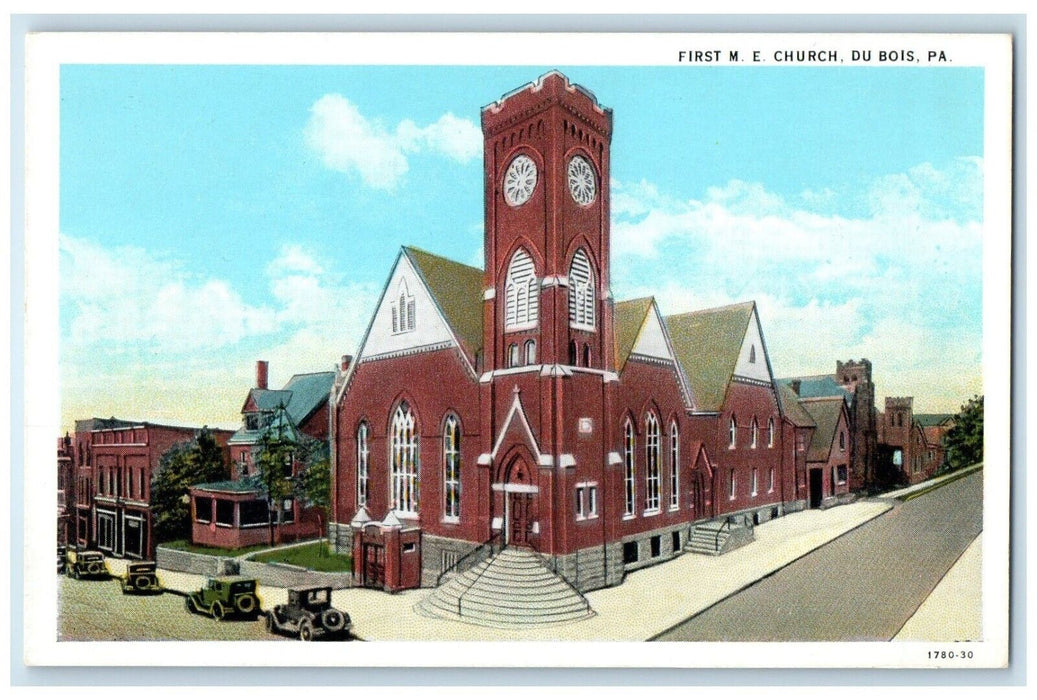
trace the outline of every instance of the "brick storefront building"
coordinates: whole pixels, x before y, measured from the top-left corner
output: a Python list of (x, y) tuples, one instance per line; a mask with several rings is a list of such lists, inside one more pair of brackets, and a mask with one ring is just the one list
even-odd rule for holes
[[(74, 541), (70, 544), (98, 549), (111, 556), (144, 559), (152, 557), (156, 544), (153, 540), (150, 499), (150, 485), (161, 456), (175, 444), (194, 440), (200, 428), (165, 425), (112, 418), (106, 419), (93, 418), (76, 421), (74, 434), (71, 438), (75, 478), (75, 521), (69, 532), (74, 532)], [(218, 444), (224, 447), (232, 431), (211, 430)]]
[(590, 93), (554, 72), (484, 108), (485, 267), (482, 271), (414, 248), (404, 248), (394, 265), (354, 362), (337, 376), (332, 394), (333, 501), (331, 534), (339, 549), (354, 553), (354, 576), (361, 584), (394, 589), (428, 585), (479, 544), (491, 540), (534, 551), (577, 588), (587, 590), (620, 583), (626, 572), (680, 554), (694, 524), (735, 513), (758, 522), (808, 504), (807, 484), (796, 483), (796, 465), (805, 467), (807, 427), (797, 408), (784, 409), (776, 388), (755, 303), (748, 303), (665, 318), (652, 298), (614, 302), (610, 289), (609, 163), (613, 116)]

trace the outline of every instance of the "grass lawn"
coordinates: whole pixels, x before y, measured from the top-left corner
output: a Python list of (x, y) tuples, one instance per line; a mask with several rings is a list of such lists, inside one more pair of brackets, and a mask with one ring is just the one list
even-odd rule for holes
[(269, 548), (268, 544), (262, 544), (236, 549), (226, 549), (192, 544), (186, 540), (178, 540), (161, 543), (157, 546), (194, 553), (207, 555), (231, 557), (235, 557)]
[(352, 558), (348, 555), (338, 554), (329, 551), (327, 543), (312, 542), (308, 544), (266, 552), (252, 557), (252, 560), (265, 563), (276, 562), (289, 564), (304, 567), (310, 570), (328, 572), (348, 572), (352, 570)]

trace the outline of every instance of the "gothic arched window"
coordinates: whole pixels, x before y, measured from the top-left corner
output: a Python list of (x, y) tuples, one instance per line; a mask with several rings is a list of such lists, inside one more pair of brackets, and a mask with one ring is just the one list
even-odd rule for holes
[(368, 495), (369, 473), (369, 430), (366, 422), (362, 422), (358, 428), (357, 433), (357, 485), (356, 494), (358, 507), (366, 505)]
[(415, 427), (415, 418), (407, 402), (401, 402), (394, 414), (392, 422), (391, 457), (391, 507), (406, 513), (416, 514), (418, 509), (418, 439)]
[(672, 421), (670, 429), (670, 508), (675, 509), (679, 507), (679, 429), (676, 421)]
[(461, 462), (460, 441), (461, 435), (460, 424), (456, 416), (451, 415), (445, 420), (443, 440), (444, 468), (444, 515), (447, 519), (456, 520), (460, 518), (461, 486), (460, 470)]
[(509, 330), (533, 327), (537, 325), (538, 317), (539, 291), (533, 260), (525, 250), (519, 249), (513, 256), (507, 272), (505, 287), (505, 329)]
[(660, 433), (659, 424), (654, 414), (650, 412), (645, 418), (646, 478), (646, 498), (645, 503), (646, 511), (658, 511), (660, 507), (660, 470), (659, 466), (660, 448)]
[(578, 249), (573, 257), (569, 272), (569, 314), (570, 326), (592, 330), (595, 326), (595, 309), (594, 274), (589, 260), (586, 254), (582, 249)]
[(729, 448), (732, 449), (736, 447), (737, 441), (737, 424), (736, 417), (732, 416), (730, 420), (729, 429)]
[(624, 423), (624, 474), (625, 496), (625, 508), (624, 512), (626, 516), (633, 516), (635, 512), (635, 455), (635, 438), (633, 425), (629, 419)]

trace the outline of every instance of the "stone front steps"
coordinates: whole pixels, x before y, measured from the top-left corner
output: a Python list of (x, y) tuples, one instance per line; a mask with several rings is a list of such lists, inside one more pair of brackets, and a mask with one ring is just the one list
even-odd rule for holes
[(415, 606), (415, 610), (424, 615), (461, 621), (491, 627), (520, 627), (561, 624), (588, 618), (594, 614), (586, 600), (563, 579), (546, 567), (538, 555), (526, 548), (508, 547), (496, 555), (447, 581)]
[(685, 547), (685, 551), (699, 554), (716, 556), (725, 553), (754, 541), (754, 536), (751, 528), (741, 527), (727, 528), (724, 520), (718, 520), (695, 525)]

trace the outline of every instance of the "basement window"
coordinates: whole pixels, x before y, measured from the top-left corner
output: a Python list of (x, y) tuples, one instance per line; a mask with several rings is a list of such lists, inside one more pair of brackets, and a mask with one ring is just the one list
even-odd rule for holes
[(638, 546), (637, 542), (627, 542), (623, 544), (623, 564), (630, 564), (638, 562)]

